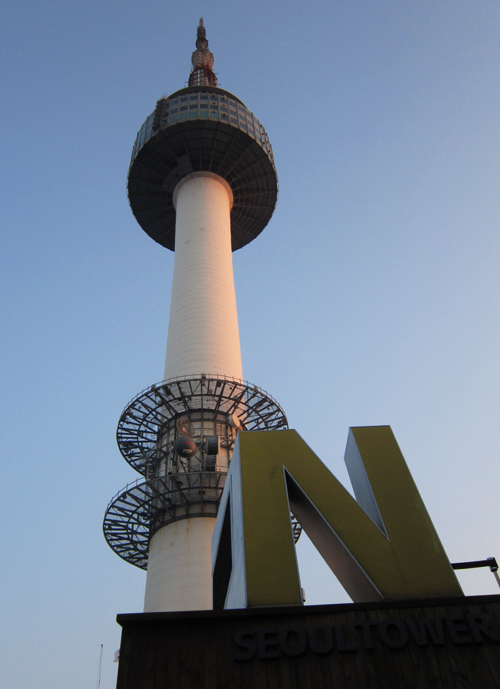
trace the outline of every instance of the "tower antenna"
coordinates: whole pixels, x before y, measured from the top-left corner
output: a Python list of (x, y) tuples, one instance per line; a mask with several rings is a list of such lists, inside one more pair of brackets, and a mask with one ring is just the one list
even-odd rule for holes
[(188, 86), (218, 86), (218, 81), (216, 76), (213, 71), (214, 57), (212, 52), (208, 48), (208, 41), (206, 38), (206, 30), (204, 26), (203, 18), (200, 18), (197, 30), (196, 49), (192, 54), (191, 63), (192, 61), (192, 69), (189, 77)]

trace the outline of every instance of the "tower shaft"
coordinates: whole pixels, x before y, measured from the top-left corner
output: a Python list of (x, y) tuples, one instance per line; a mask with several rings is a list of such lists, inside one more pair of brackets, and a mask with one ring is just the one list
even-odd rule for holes
[(174, 201), (176, 208), (175, 258), (164, 379), (195, 374), (214, 374), (242, 379), (242, 369), (232, 259), (230, 213), (233, 199), (230, 187), (222, 178), (212, 173), (198, 172), (184, 177), (174, 190)]
[(243, 381), (232, 259), (232, 252), (244, 246), (260, 234), (272, 216), (279, 191), (271, 144), (263, 125), (235, 95), (218, 88), (203, 21), (199, 23), (189, 86), (159, 99), (139, 131), (132, 152), (127, 188), (132, 211), (142, 228), (161, 245), (175, 252), (175, 258), (164, 379), (143, 390), (123, 410), (118, 424), (117, 443), (124, 458), (144, 478), (126, 486), (108, 503), (103, 526), (106, 541), (121, 558), (147, 571), (145, 606), (146, 612), (207, 609), (212, 607), (211, 537), (238, 431), (287, 429), (286, 415), (276, 401), (256, 385)]
[[(233, 199), (230, 187), (221, 177), (209, 172), (190, 173), (180, 181), (174, 191), (174, 204), (176, 208), (175, 259), (164, 379), (206, 374), (219, 378), (242, 378), (242, 368), (232, 261), (230, 213)], [(212, 609), (211, 576), (211, 540), (215, 517), (182, 520), (165, 526), (154, 534), (150, 543), (144, 607), (144, 612), (179, 610)], [(218, 469), (228, 469), (229, 458), (225, 452), (219, 452)], [(207, 432), (200, 420), (192, 419), (197, 435), (201, 437)]]
[(195, 610), (208, 610), (212, 608), (211, 549), (211, 540), (216, 518), (212, 517), (184, 519), (171, 523), (155, 533), (149, 544), (149, 555), (144, 604), (144, 612)]

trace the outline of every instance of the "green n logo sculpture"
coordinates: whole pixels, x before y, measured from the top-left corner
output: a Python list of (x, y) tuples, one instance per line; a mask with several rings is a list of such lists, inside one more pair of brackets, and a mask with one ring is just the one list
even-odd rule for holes
[(295, 431), (240, 432), (236, 443), (212, 541), (213, 598), (214, 609), (303, 604), (290, 518), (292, 512), (354, 602), (464, 595), (390, 427), (381, 426), (350, 428), (345, 457), (356, 499), (352, 497)]

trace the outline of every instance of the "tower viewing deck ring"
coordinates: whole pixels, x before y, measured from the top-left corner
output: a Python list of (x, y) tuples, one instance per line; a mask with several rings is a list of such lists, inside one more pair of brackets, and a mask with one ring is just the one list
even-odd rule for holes
[(202, 171), (211, 172), (220, 176), (230, 185), (234, 200), (231, 212), (232, 251), (246, 245), (261, 233), (272, 216), (278, 196), (278, 182), (271, 144), (263, 126), (238, 98), (223, 89), (207, 86), (192, 86), (180, 90), (158, 101), (155, 110), (146, 120), (138, 133), (133, 149), (127, 184), (130, 206), (138, 222), (146, 233), (160, 244), (175, 251), (175, 209), (173, 203), (173, 192), (178, 182), (189, 173)]
[(120, 417), (117, 430), (117, 441), (120, 451), (127, 462), (138, 472), (145, 475), (152, 460), (157, 461), (161, 459), (160, 454), (166, 450), (159, 447), (158, 438), (161, 431), (169, 423), (182, 416), (186, 416), (195, 411), (216, 413), (227, 420), (231, 414), (244, 410), (244, 422), (246, 430), (282, 430), (288, 428), (287, 418), (282, 408), (267, 392), (248, 382), (228, 377), (207, 374), (166, 380), (151, 386), (140, 393), (127, 405)]
[(108, 544), (122, 559), (142, 569), (147, 569), (149, 542), (152, 536), (164, 526), (177, 520), (199, 517), (216, 517), (220, 500), (225, 483), (226, 473), (216, 472), (191, 472), (174, 475), (157, 477), (146, 481), (140, 480), (126, 486), (111, 500), (106, 510), (103, 525), (103, 532)]
[[(124, 560), (147, 571), (149, 543), (151, 538), (158, 530), (175, 521), (199, 517), (216, 517), (227, 474), (220, 472), (191, 472), (174, 475), (157, 477), (145, 481), (140, 479), (121, 490), (109, 503), (106, 510), (103, 525), (104, 536), (109, 546)], [(299, 539), (303, 528), (291, 513), (291, 528), (295, 544)]]

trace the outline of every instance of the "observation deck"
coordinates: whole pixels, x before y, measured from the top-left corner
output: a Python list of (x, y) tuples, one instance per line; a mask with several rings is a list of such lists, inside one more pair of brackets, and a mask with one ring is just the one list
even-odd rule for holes
[(274, 211), (278, 194), (278, 182), (271, 144), (263, 126), (252, 113), (238, 98), (226, 91), (213, 86), (190, 86), (158, 100), (155, 110), (149, 115), (138, 132), (132, 153), (127, 186), (130, 205), (136, 219), (146, 233), (160, 245), (175, 251), (175, 211), (173, 197), (174, 188), (182, 178), (193, 172), (204, 171), (219, 175), (230, 185), (234, 199), (231, 215), (232, 251), (241, 248), (257, 237), (268, 223)]

